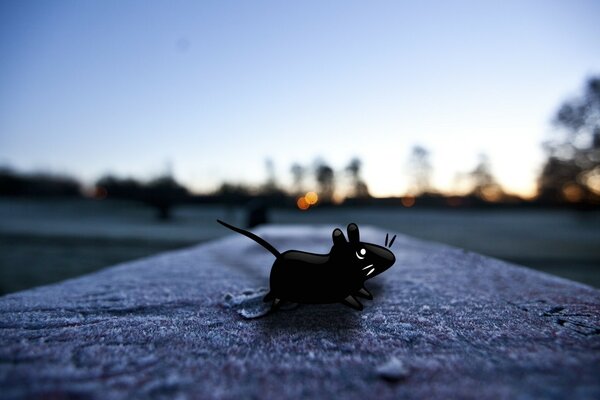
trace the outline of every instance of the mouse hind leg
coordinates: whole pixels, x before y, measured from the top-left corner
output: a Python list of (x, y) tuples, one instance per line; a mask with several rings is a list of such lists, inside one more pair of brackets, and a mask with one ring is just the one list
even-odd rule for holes
[(355, 296), (361, 297), (368, 300), (373, 300), (373, 297), (371, 293), (364, 287), (363, 287), (357, 291), (354, 295)]
[(350, 307), (356, 310), (361, 311), (363, 310), (363, 306), (354, 296), (350, 295), (341, 301), (341, 303)]
[(274, 298), (272, 303), (271, 305), (270, 312), (276, 311), (276, 310), (280, 308), (280, 307), (283, 302), (278, 298)]

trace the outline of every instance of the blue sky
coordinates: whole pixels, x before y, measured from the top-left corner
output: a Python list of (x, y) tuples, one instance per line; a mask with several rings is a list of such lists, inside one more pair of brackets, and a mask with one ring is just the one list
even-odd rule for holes
[(365, 177), (375, 195), (402, 194), (408, 183), (407, 158), (413, 145), (420, 144), (431, 150), (435, 184), (443, 189), (452, 190), (455, 174), (473, 169), (481, 152), (489, 154), (496, 177), (510, 192), (531, 193), (543, 156), (540, 144), (551, 130), (550, 120), (561, 101), (579, 92), (586, 77), (600, 73), (600, 3), (591, 1), (453, 1), (449, 2), (351, 1), (304, 1), (300, 2), (226, 1), (2, 1), (0, 7), (0, 164), (26, 170), (44, 170), (70, 173), (90, 182), (105, 172), (148, 177), (158, 174), (170, 163), (177, 179), (197, 190), (213, 189), (221, 180), (255, 183), (265, 180), (265, 158), (272, 158), (281, 182), (288, 182), (291, 162), (310, 164), (319, 156), (341, 170), (353, 155), (363, 159)]

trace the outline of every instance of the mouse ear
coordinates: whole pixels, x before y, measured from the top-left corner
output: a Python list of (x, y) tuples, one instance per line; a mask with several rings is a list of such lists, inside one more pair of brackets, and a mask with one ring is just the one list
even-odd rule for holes
[(354, 223), (352, 223), (348, 225), (347, 230), (348, 237), (350, 242), (353, 243), (357, 243), (360, 241), (359, 236), (359, 231), (358, 226)]
[(347, 243), (346, 242), (346, 240), (342, 231), (338, 228), (337, 228), (333, 231), (332, 236), (332, 238), (334, 245), (343, 244)]

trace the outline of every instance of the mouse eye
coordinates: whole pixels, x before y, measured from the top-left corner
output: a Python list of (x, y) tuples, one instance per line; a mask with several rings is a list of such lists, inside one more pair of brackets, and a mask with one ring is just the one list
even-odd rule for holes
[(357, 252), (356, 253), (357, 258), (360, 259), (364, 259), (365, 253), (366, 255), (366, 250), (363, 248), (361, 249)]

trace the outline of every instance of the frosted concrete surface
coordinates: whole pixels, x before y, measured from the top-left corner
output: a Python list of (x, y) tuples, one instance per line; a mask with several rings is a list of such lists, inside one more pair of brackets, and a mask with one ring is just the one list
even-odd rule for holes
[[(600, 290), (458, 249), (398, 236), (394, 245), (396, 266), (367, 284), (376, 299), (365, 302), (361, 313), (339, 304), (289, 307), (254, 320), (263, 306), (259, 299), (268, 283), (268, 275), (273, 256), (247, 238), (233, 234), (225, 239), (117, 266), (76, 279), (0, 298), (0, 398), (86, 398), (109, 399), (140, 398), (221, 398), (225, 399), (301, 398), (388, 399), (407, 398), (600, 398)], [(269, 226), (257, 231), (280, 250), (294, 249), (328, 252), (332, 227)], [(361, 240), (382, 244), (386, 232), (361, 226)]]

